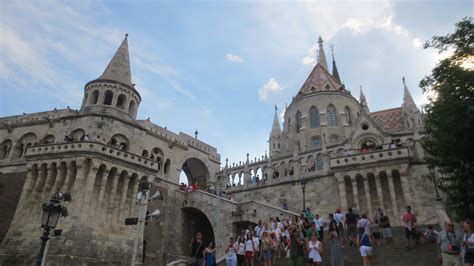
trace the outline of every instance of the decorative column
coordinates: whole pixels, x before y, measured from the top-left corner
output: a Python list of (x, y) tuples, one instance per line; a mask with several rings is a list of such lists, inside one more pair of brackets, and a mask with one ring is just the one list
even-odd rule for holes
[(25, 182), (22, 193), (20, 198), (19, 203), (20, 204), (26, 203), (30, 197), (34, 187), (38, 180), (38, 172), (36, 168), (35, 170), (35, 166), (32, 166), (27, 168), (27, 174)]
[(402, 186), (403, 191), (403, 195), (407, 204), (408, 205), (412, 206), (412, 200), (410, 191), (411, 191), (409, 182), (408, 177), (408, 176), (404, 174), (400, 174), (400, 178)]
[(60, 189), (65, 185), (65, 183), (67, 175), (67, 167), (65, 162), (64, 162), (60, 164), (59, 163), (59, 167), (57, 167), (57, 177), (54, 184), (52, 192), (54, 192), (53, 193), (57, 191), (66, 192)]
[(129, 181), (134, 183), (132, 184), (131, 189), (132, 189), (131, 194), (130, 211), (129, 216), (135, 216), (136, 214), (137, 203), (136, 199), (136, 195), (138, 191), (139, 182), (139, 178), (138, 177), (134, 180)]
[(106, 202), (107, 206), (107, 207), (106, 214), (107, 212), (106, 222), (109, 223), (112, 218), (116, 204), (115, 205), (116, 197), (117, 192), (118, 194), (117, 187), (117, 186), (119, 179), (120, 176), (118, 171), (114, 171), (116, 172), (113, 172), (111, 178), (113, 178), (112, 183), (112, 187), (110, 191), (107, 193), (110, 193), (108, 205)]
[(339, 190), (339, 194), (340, 204), (341, 211), (343, 211), (347, 210), (348, 206), (347, 205), (347, 194), (346, 194), (344, 178), (338, 174), (337, 173), (336, 177), (338, 185)]
[(372, 207), (371, 200), (370, 189), (368, 181), (367, 172), (364, 172), (362, 178), (363, 176), (363, 181), (365, 193), (366, 201), (367, 205), (367, 209), (368, 217), (371, 217), (373, 213), (372, 212)]
[(107, 183), (108, 179), (111, 178), (112, 178), (113, 173), (109, 172), (111, 171), (110, 168), (108, 168), (104, 170), (101, 181), (99, 191), (99, 195), (96, 204), (95, 212), (98, 214), (101, 210), (104, 204), (105, 190)]
[[(77, 169), (76, 172), (77, 174), (73, 183), (71, 184), (72, 188), (72, 196), (79, 198), (77, 210), (81, 210), (79, 214), (84, 217), (86, 221), (91, 209), (91, 199), (95, 181), (98, 176), (99, 167), (92, 162), (94, 161), (86, 159), (81, 163), (76, 164)], [(71, 169), (73, 167), (71, 164)]]
[(41, 195), (40, 198), (41, 202), (46, 201), (51, 197), (51, 192), (53, 185), (54, 181), (56, 180), (57, 174), (57, 169), (56, 165), (58, 165), (54, 162), (48, 166), (48, 173), (46, 181), (42, 191), (40, 194)]
[[(383, 209), (385, 208), (384, 202), (383, 193), (380, 180), (380, 175), (374, 174), (374, 177), (376, 186), (377, 194), (379, 202), (380, 208), (385, 211), (387, 211)], [(374, 172), (375, 174), (375, 171)]]
[(354, 204), (357, 206), (349, 206), (352, 207), (356, 207), (360, 212), (360, 205), (358, 195), (357, 183), (356, 180), (355, 175), (351, 175), (350, 178), (352, 186), (354, 200)]
[[(73, 187), (74, 183), (74, 179), (76, 175), (77, 171), (77, 169), (74, 162), (68, 162), (66, 166), (66, 178), (64, 183), (61, 189), (61, 191), (70, 192)], [(75, 197), (76, 197), (76, 195), (72, 195)]]
[(124, 176), (126, 175), (122, 176), (123, 180), (120, 196), (120, 201), (118, 211), (118, 223), (126, 218), (125, 203), (126, 205), (127, 194), (128, 184), (130, 179), (130, 175)]
[(393, 219), (391, 219), (397, 223), (394, 224), (398, 225), (400, 223), (399, 221), (400, 216), (398, 211), (398, 207), (397, 203), (396, 198), (394, 187), (393, 179), (391, 173), (387, 172), (387, 176), (390, 193), (391, 202), (392, 204), (392, 208), (394, 215)]

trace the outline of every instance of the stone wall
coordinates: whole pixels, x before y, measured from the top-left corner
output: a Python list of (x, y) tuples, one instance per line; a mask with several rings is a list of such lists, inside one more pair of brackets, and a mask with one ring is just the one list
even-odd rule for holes
[(21, 194), (21, 190), (25, 181), (26, 176), (26, 172), (15, 172), (13, 173), (0, 173), (0, 212), (2, 215), (2, 219), (0, 219), (0, 243), (6, 235), (14, 216), (18, 203)]

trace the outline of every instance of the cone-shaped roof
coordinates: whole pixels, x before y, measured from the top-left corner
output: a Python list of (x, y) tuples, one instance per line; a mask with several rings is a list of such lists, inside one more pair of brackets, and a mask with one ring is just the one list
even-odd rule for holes
[(416, 105), (406, 85), (405, 78), (404, 76), (402, 80), (403, 80), (404, 90), (404, 103), (407, 104), (412, 104)]
[(101, 76), (97, 79), (110, 80), (117, 81), (132, 87), (131, 73), (129, 57), (128, 40), (128, 34), (126, 34), (124, 39)]
[(360, 95), (359, 100), (360, 104), (365, 105), (367, 105), (366, 97), (365, 96), (362, 89), (362, 86), (360, 86)]
[(318, 45), (319, 43), (319, 51), (318, 60), (318, 64), (321, 64), (327, 71), (328, 69), (328, 68), (325, 54), (323, 46), (323, 40), (321, 36), (319, 36)]
[(276, 136), (281, 134), (281, 130), (278, 118), (277, 112), (277, 108), (275, 108), (275, 111), (273, 123), (271, 134), (271, 136)]
[(334, 57), (334, 53), (331, 45), (332, 59), (333, 64), (332, 69), (332, 75), (341, 85), (341, 81), (340, 78), (336, 64)]

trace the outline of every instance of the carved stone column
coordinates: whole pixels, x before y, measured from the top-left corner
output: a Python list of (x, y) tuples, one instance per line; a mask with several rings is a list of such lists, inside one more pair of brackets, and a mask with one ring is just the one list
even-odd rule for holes
[(123, 221), (126, 217), (126, 208), (125, 203), (126, 205), (127, 194), (128, 184), (130, 181), (130, 175), (126, 175), (128, 176), (122, 176), (123, 180), (122, 187), (121, 186), (120, 201), (118, 211), (118, 218), (117, 216), (118, 222), (119, 222)]
[(343, 177), (339, 175), (336, 176), (336, 177), (339, 190), (339, 194), (340, 204), (341, 211), (347, 210), (348, 206), (347, 205), (347, 196), (345, 188), (345, 182)]
[(46, 181), (44, 186), (40, 195), (41, 202), (46, 201), (51, 197), (54, 192), (52, 192), (52, 188), (55, 181), (57, 177), (57, 164), (54, 162), (48, 166), (48, 173)]
[(383, 210), (385, 208), (383, 194), (382, 188), (381, 186), (380, 175), (378, 175), (374, 174), (375, 183), (376, 185), (377, 195), (379, 202), (380, 208)]
[(356, 207), (360, 212), (360, 204), (358, 196), (357, 182), (356, 181), (355, 175), (351, 175), (350, 178), (352, 186), (354, 200), (354, 204), (357, 206), (350, 206), (352, 207)]
[(370, 189), (368, 181), (367, 173), (365, 171), (363, 174), (363, 181), (365, 193), (366, 201), (367, 205), (367, 209), (368, 217), (372, 217), (372, 207), (371, 198)]
[(398, 211), (398, 206), (397, 202), (396, 197), (393, 180), (391, 173), (388, 172), (387, 175), (388, 182), (390, 195), (392, 205), (392, 209), (394, 214), (394, 218), (392, 219), (395, 223), (396, 225), (400, 224), (400, 215)]
[(116, 205), (116, 194), (118, 193), (117, 188), (118, 182), (120, 177), (118, 171), (116, 171), (111, 175), (112, 181), (112, 185), (111, 190), (107, 193), (110, 193), (108, 205), (106, 202), (107, 206), (107, 215), (106, 222), (110, 222), (112, 219), (113, 214), (115, 209), (117, 208)]

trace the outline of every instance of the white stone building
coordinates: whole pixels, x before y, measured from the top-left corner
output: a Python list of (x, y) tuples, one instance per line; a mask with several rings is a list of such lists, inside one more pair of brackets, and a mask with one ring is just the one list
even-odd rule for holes
[[(401, 107), (371, 113), (362, 91), (358, 101), (341, 83), (334, 59), (331, 75), (328, 68), (321, 38), (318, 63), (286, 110), (282, 131), (276, 113), (269, 139), (269, 156), (247, 160), (242, 163), (220, 167), (220, 155), (214, 147), (183, 133), (177, 134), (147, 120), (137, 120), (136, 115), (142, 99), (131, 77), (127, 36), (122, 43), (102, 75), (86, 84), (80, 110), (65, 109), (0, 118), (0, 194), (3, 216), (0, 222), (0, 265), (32, 264), (39, 249), (41, 206), (56, 190), (72, 192), (73, 202), (68, 206), (70, 217), (61, 218), (58, 227), (64, 230), (60, 237), (51, 237), (47, 262), (70, 265), (95, 264), (129, 264), (135, 229), (124, 225), (124, 218), (136, 216), (137, 210), (135, 199), (139, 180), (146, 176), (152, 183), (152, 191), (161, 190), (165, 200), (151, 203), (150, 208), (159, 208), (163, 216), (157, 221), (150, 221), (140, 241), (140, 257), (148, 264), (162, 263), (189, 254), (188, 243), (194, 232), (203, 231), (206, 239), (224, 243), (239, 226), (275, 215), (287, 216), (297, 214), (304, 204), (323, 216), (339, 207), (345, 210), (351, 206), (372, 215), (379, 206), (388, 214), (394, 224), (398, 224), (405, 205), (412, 205), (420, 220), (433, 217), (434, 185), (422, 180), (428, 173), (420, 143), (423, 133), (423, 118), (405, 85), (403, 102)], [(202, 191), (184, 193), (178, 189), (180, 171), (185, 171), (191, 183), (198, 182), (201, 188), (210, 187), (232, 193), (233, 201)], [(229, 186), (237, 178), (238, 184)], [(284, 202), (289, 210), (281, 208)]]

